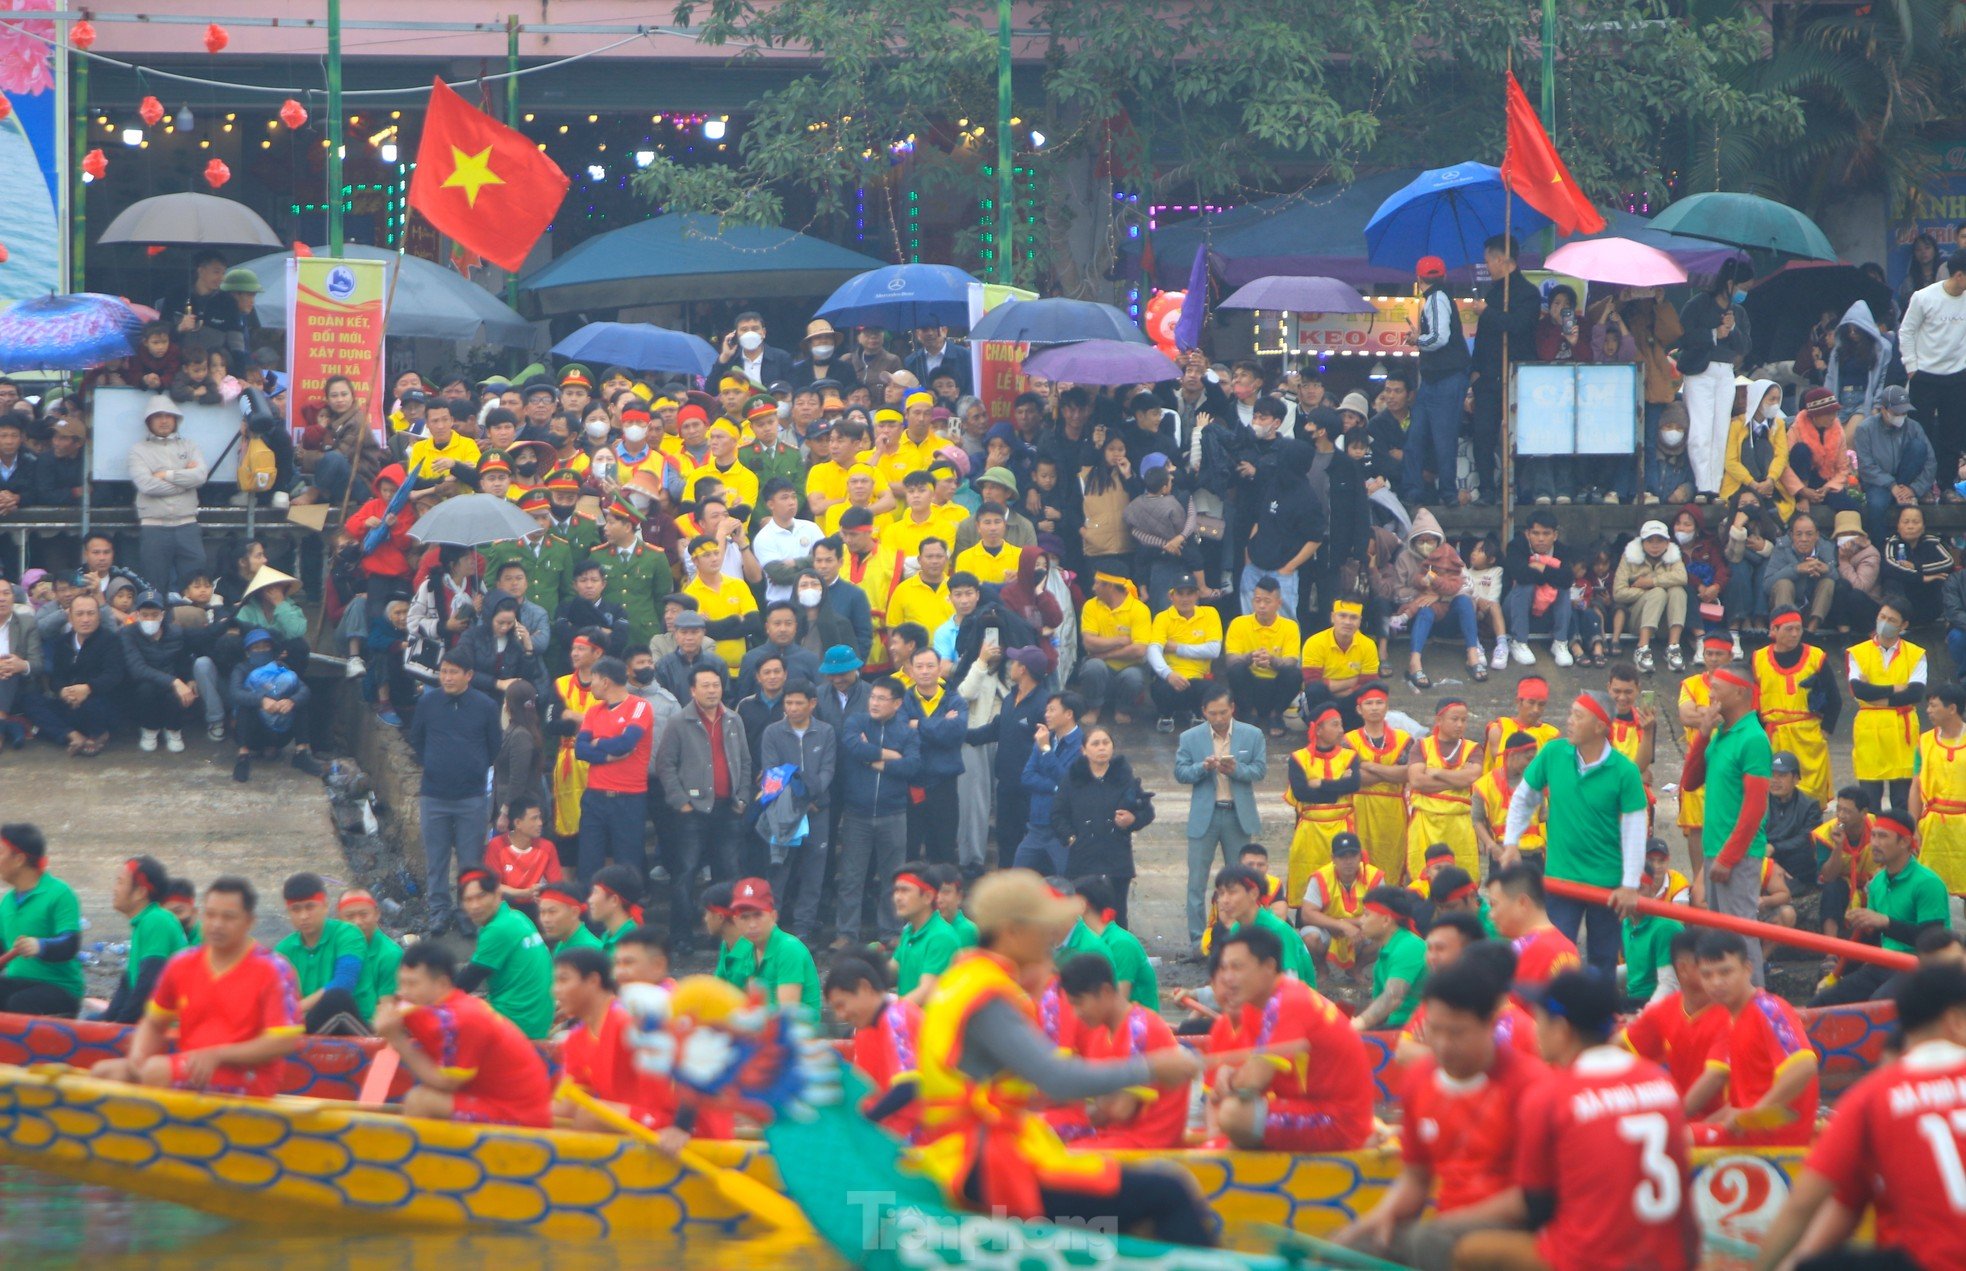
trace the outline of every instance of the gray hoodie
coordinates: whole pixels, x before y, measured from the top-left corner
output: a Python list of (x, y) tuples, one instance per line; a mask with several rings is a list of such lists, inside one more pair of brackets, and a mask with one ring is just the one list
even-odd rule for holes
[[(1868, 303), (1860, 299), (1853, 302), (1842, 316), (1838, 324), (1838, 332), (1845, 326), (1855, 327), (1876, 346), (1876, 354), (1868, 373), (1867, 382), (1860, 399), (1840, 403), (1844, 419), (1868, 415), (1875, 409), (1877, 395), (1884, 385), (1884, 377), (1893, 359), (1894, 349), (1893, 342), (1879, 331)], [(1834, 392), (1838, 391), (1840, 350), (1838, 342), (1832, 342), (1832, 349), (1826, 364), (1824, 384)]]
[(126, 459), (129, 475), (136, 488), (135, 505), (141, 525), (169, 527), (196, 524), (198, 507), (198, 491), (210, 474), (198, 446), (179, 432), (161, 438), (147, 434), (131, 446)]

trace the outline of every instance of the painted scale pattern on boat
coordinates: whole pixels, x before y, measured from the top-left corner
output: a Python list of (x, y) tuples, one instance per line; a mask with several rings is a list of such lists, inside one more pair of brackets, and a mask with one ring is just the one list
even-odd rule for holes
[[(415, 1120), (335, 1107), (333, 1103), (276, 1100), (267, 1103), (184, 1092), (138, 1091), (86, 1078), (0, 1069), (0, 1159), (149, 1195), (246, 1221), (323, 1222), (370, 1227), (505, 1226), (581, 1240), (626, 1235), (737, 1236), (749, 1223), (713, 1186), (641, 1143), (617, 1136)], [(761, 1145), (704, 1144), (719, 1164), (777, 1177)]]

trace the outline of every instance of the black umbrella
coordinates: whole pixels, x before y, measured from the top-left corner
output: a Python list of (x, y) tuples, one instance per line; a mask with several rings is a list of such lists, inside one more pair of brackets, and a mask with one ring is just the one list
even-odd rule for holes
[(1752, 358), (1757, 363), (1792, 359), (1802, 347), (1811, 329), (1825, 312), (1838, 320), (1855, 300), (1866, 301), (1879, 328), (1893, 326), (1894, 298), (1890, 288), (1864, 273), (1859, 267), (1840, 263), (1799, 260), (1790, 262), (1751, 285), (1746, 305), (1753, 338)]

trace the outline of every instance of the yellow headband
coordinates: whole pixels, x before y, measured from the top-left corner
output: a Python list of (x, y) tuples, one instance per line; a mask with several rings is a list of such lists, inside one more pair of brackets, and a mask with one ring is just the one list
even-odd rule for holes
[(747, 389), (751, 387), (750, 381), (744, 377), (732, 375), (728, 375), (719, 382), (719, 390), (736, 388)]
[(867, 464), (855, 463), (848, 471), (846, 475), (849, 480), (857, 476), (863, 476), (878, 483), (880, 476), (878, 470)]
[(700, 544), (691, 554), (693, 558), (711, 554), (719, 554), (724, 550), (719, 544), (713, 541)]
[(677, 402), (666, 397), (662, 397), (655, 400), (652, 404), (652, 409), (657, 411), (665, 409), (672, 410), (678, 409), (679, 405)]
[(653, 391), (648, 385), (641, 383), (635, 383), (630, 386), (630, 391), (640, 398), (645, 402), (649, 401), (653, 395)]
[(1338, 600), (1333, 602), (1332, 609), (1333, 614), (1343, 613), (1361, 616), (1363, 611), (1362, 602), (1351, 600)]
[(891, 408), (883, 408), (874, 413), (873, 422), (878, 423), (890, 422), (895, 423), (902, 423), (904, 419), (902, 413)]
[(917, 390), (908, 394), (904, 398), (904, 406), (910, 409), (917, 407), (933, 407), (935, 398), (929, 392), (922, 390)]
[(1131, 580), (1125, 577), (1104, 572), (1095, 572), (1094, 581), (1118, 587), (1122, 589), (1130, 600), (1138, 600), (1138, 595), (1136, 586)]
[(721, 418), (709, 427), (711, 432), (724, 432), (734, 439), (740, 438), (740, 428), (729, 420)]

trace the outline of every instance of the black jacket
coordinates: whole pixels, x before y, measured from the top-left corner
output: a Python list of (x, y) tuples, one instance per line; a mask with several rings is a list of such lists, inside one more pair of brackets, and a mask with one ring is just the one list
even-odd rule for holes
[(39, 455), (24, 448), (17, 452), (15, 466), (11, 473), (0, 469), (0, 493), (14, 493), (23, 507), (31, 505), (40, 500), (41, 483)]
[(147, 683), (164, 690), (172, 690), (178, 680), (191, 680), (191, 658), (184, 633), (167, 612), (158, 635), (153, 638), (145, 635), (135, 623), (125, 624), (120, 633), (128, 679), (136, 683)]
[[(758, 387), (763, 388), (780, 381), (791, 383), (793, 379), (794, 363), (790, 353), (767, 343), (761, 347), (760, 372), (763, 381)], [(727, 373), (745, 377), (741, 352), (729, 360), (721, 360), (713, 366), (709, 382), (713, 386), (719, 383)]]
[(1000, 787), (1021, 792), (1023, 771), (1034, 745), (1035, 728), (1043, 722), (1043, 710), (1051, 695), (1040, 686), (1031, 692), (1020, 703), (1013, 694), (1005, 697), (999, 715), (987, 724), (967, 730), (965, 741), (971, 745), (996, 744), (995, 772)]
[[(1072, 763), (1052, 802), (1051, 830), (1067, 848), (1066, 876), (1077, 878), (1092, 875), (1124, 880), (1134, 876), (1133, 833), (1154, 821), (1154, 808), (1124, 755), (1115, 755), (1103, 778), (1095, 778), (1083, 754)], [(1137, 820), (1131, 829), (1120, 829), (1115, 822), (1115, 813), (1123, 808), (1132, 812)]]
[(51, 640), (43, 640), (43, 654), (48, 684), (52, 691), (85, 683), (90, 688), (92, 697), (103, 698), (125, 682), (128, 672), (125, 650), (116, 633), (100, 627), (77, 646), (72, 631), (65, 629)]
[(453, 697), (440, 687), (426, 688), (416, 703), (408, 740), (424, 765), (419, 795), (448, 800), (482, 798), (487, 792), (487, 777), (503, 741), (499, 703), (473, 688)]
[(36, 488), (32, 501), (41, 506), (76, 506), (80, 503), (79, 489), (88, 483), (83, 471), (83, 459), (81, 453), (66, 459), (59, 458), (51, 452), (37, 457)]
[(472, 687), (497, 702), (502, 700), (502, 692), (497, 685), (498, 680), (524, 680), (533, 684), (538, 695), (546, 696), (549, 681), (542, 661), (536, 652), (527, 650), (515, 635), (507, 638), (504, 650), (499, 652), (496, 636), (490, 626), (492, 615), (488, 610), (460, 637), (458, 649), (469, 654), (473, 660)]
[[(945, 345), (941, 361), (937, 368), (937, 373), (947, 373), (956, 379), (960, 395), (972, 393), (971, 368), (967, 351), (951, 342)], [(925, 350), (918, 348), (904, 359), (904, 368), (916, 376), (924, 390), (929, 389), (930, 377)]]
[(1541, 311), (1541, 298), (1536, 288), (1518, 270), (1508, 275), (1508, 304), (1505, 311), (1503, 283), (1499, 280), (1490, 282), (1481, 295), (1487, 306), (1478, 323), (1473, 349), (1472, 370), (1492, 379), (1500, 374), (1503, 361), (1503, 341), (1506, 334), (1511, 364), (1533, 359), (1535, 352), (1534, 338)]
[(1577, 558), (1569, 547), (1559, 539), (1555, 541), (1547, 554), (1556, 558), (1561, 563), (1556, 567), (1537, 570), (1530, 565), (1531, 548), (1524, 532), (1518, 531), (1507, 546), (1503, 557), (1504, 585), (1511, 588), (1520, 585), (1539, 586), (1544, 584), (1567, 589), (1572, 581), (1571, 566)]
[(1361, 466), (1341, 449), (1333, 452), (1325, 470), (1328, 523), (1327, 538), (1319, 553), (1325, 566), (1334, 567), (1349, 559), (1362, 564), (1366, 561), (1367, 530), (1369, 525), (1369, 500), (1364, 486), (1365, 472)]
[(1687, 301), (1680, 313), (1683, 333), (1676, 349), (1676, 362), (1682, 376), (1699, 374), (1708, 370), (1715, 360), (1732, 362), (1746, 357), (1751, 347), (1751, 331), (1745, 307), (1737, 304), (1730, 306), (1735, 318), (1735, 326), (1728, 336), (1716, 343), (1713, 335), (1725, 311), (1717, 299), (1711, 293), (1701, 292)]

